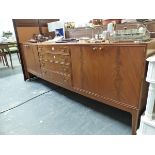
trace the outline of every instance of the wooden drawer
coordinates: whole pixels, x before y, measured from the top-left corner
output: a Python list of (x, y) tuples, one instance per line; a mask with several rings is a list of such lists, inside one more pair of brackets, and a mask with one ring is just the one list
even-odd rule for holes
[(71, 86), (71, 61), (69, 48), (65, 46), (40, 46), (38, 47), (39, 53), (39, 55), (41, 67), (43, 78), (51, 82), (67, 86)]
[(67, 86), (71, 86), (71, 75), (69, 74), (64, 74), (60, 72), (55, 71), (51, 71), (47, 69), (42, 69), (42, 77), (47, 80), (51, 82), (53, 82), (63, 85)]
[(70, 54), (69, 53), (57, 52), (52, 52), (54, 53), (50, 52), (41, 52), (43, 53), (39, 53), (39, 57), (41, 61), (50, 62), (61, 63), (64, 64), (62, 63), (66, 63), (70, 62)]
[(70, 52), (69, 47), (65, 46), (38, 46), (38, 51), (41, 52), (53, 52), (51, 53), (56, 52), (69, 53)]
[(43, 68), (53, 71), (62, 72), (63, 73), (70, 74), (71, 72), (71, 68), (69, 63), (65, 64), (58, 63), (54, 62), (51, 62), (47, 61), (49, 62), (41, 61), (41, 68)]
[(58, 72), (51, 71), (47, 69), (42, 69), (42, 76), (47, 80), (51, 82), (54, 82), (52, 81), (59, 83), (63, 83), (62, 75), (57, 73)]
[(70, 74), (71, 74), (71, 66), (69, 65), (63, 65), (62, 70), (63, 68), (63, 72), (67, 74), (67, 73)]

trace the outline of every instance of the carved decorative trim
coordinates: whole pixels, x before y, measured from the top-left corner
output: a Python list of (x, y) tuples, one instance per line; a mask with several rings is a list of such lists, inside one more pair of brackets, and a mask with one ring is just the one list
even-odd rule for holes
[(90, 95), (94, 97), (96, 97), (100, 99), (102, 99), (106, 101), (109, 101), (122, 106), (134, 109), (136, 109), (136, 107), (123, 103), (110, 98), (105, 97), (96, 93), (90, 92), (90, 91), (78, 88), (76, 88), (74, 87), (73, 89), (79, 92), (84, 93)]

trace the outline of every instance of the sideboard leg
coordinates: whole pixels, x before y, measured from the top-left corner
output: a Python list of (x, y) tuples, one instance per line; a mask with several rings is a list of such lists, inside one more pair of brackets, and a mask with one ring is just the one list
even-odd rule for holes
[(139, 117), (139, 111), (136, 110), (131, 113), (132, 115), (132, 135), (136, 135), (136, 131), (138, 127)]

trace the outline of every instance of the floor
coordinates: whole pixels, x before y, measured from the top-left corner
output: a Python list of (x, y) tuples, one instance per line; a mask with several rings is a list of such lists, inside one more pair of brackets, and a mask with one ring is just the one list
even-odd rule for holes
[(82, 96), (51, 84), (47, 82), (40, 79), (35, 79), (31, 81), (24, 82), (21, 68), (16, 54), (13, 54), (13, 59), (14, 69), (8, 68), (0, 64), (0, 83), (1, 87), (0, 100), (0, 134), (3, 135), (28, 135), (26, 134), (43, 135), (55, 134), (62, 135), (126, 135), (131, 135), (131, 117), (129, 113), (119, 110), (95, 101)]

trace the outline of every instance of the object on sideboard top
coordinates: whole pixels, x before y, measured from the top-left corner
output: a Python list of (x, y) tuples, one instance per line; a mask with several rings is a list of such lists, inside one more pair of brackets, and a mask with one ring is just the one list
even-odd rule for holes
[(74, 29), (75, 27), (75, 22), (67, 22), (64, 24), (65, 28), (66, 29)]
[(109, 39), (109, 40), (113, 42), (124, 41), (149, 41), (150, 39), (150, 33), (145, 26), (146, 25), (141, 25), (137, 28), (133, 29), (128, 29), (125, 27), (124, 26), (124, 30), (117, 30), (110, 34)]
[(115, 22), (116, 24), (120, 24), (122, 20), (123, 19), (103, 19), (102, 21), (102, 25), (107, 25), (112, 22)]
[(43, 42), (49, 40), (49, 37), (45, 36), (41, 34), (34, 34), (32, 38), (29, 40), (27, 41), (32, 43)]
[(93, 19), (89, 22), (95, 25), (102, 25), (102, 19)]
[(28, 40), (28, 42), (33, 43), (37, 43), (37, 40), (36, 40), (32, 38), (33, 39)]
[(68, 42), (72, 43), (71, 42), (75, 43), (79, 41), (78, 39), (73, 38), (69, 38), (67, 39), (63, 39), (60, 41), (56, 41), (56, 43), (70, 43)]
[(61, 36), (59, 37), (55, 37), (55, 38), (51, 40), (45, 41), (45, 43), (70, 43), (68, 42), (73, 43), (71, 42), (75, 43), (78, 42), (78, 39), (72, 38), (65, 39)]

